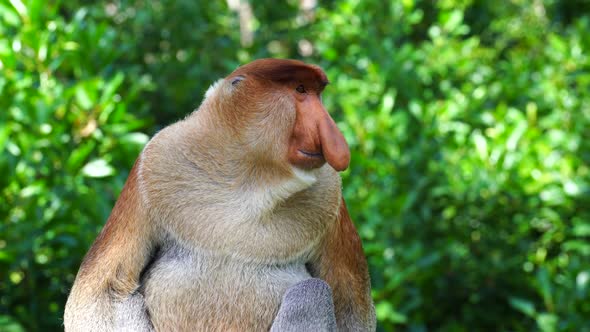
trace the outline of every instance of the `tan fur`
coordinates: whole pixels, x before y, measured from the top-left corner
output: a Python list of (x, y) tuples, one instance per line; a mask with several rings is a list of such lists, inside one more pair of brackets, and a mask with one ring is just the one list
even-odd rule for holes
[[(340, 178), (335, 170), (346, 168), (349, 158), (347, 144), (323, 108), (319, 96), (327, 82), (325, 75), (319, 68), (296, 61), (266, 59), (241, 67), (209, 90), (200, 108), (185, 119), (162, 130), (148, 143), (133, 169), (109, 220), (83, 262), (67, 303), (64, 322), (67, 331), (109, 331), (132, 330), (183, 331), (266, 331), (270, 328), (287, 288), (312, 276), (323, 278), (333, 288), (338, 326), (343, 330), (374, 330), (375, 322), (366, 263), (358, 237), (342, 201)], [(299, 85), (305, 85), (306, 93), (294, 92)]]

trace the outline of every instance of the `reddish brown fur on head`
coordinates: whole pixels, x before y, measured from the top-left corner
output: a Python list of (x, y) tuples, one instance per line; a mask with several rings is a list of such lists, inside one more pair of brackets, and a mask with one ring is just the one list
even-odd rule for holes
[[(345, 170), (348, 166), (350, 158), (349, 148), (343, 136), (321, 102), (320, 94), (328, 83), (325, 73), (318, 67), (294, 60), (268, 59), (260, 59), (240, 67), (226, 78), (233, 84), (239, 86), (242, 80), (248, 81), (250, 77), (262, 83), (256, 85), (257, 89), (280, 89), (295, 106), (295, 118), (288, 141), (287, 159), (292, 165), (305, 169), (320, 168), (326, 161), (337, 171)], [(257, 95), (262, 95), (267, 91), (255, 91)], [(273, 130), (261, 126), (260, 130)]]

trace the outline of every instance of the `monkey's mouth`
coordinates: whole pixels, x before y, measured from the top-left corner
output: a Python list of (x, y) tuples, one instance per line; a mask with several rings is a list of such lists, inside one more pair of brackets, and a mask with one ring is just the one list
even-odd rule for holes
[(323, 153), (320, 149), (320, 152), (311, 152), (301, 149), (297, 149), (293, 152), (296, 152), (294, 158), (290, 160), (292, 164), (299, 167), (303, 169), (314, 169), (322, 167), (326, 161)]
[(299, 149), (298, 151), (302, 153), (304, 155), (311, 158), (321, 158), (323, 159), (324, 157), (322, 152), (309, 152)]

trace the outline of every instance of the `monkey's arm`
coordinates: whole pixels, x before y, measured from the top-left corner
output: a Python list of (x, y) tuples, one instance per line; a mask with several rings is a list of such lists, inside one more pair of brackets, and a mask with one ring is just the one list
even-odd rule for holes
[(376, 327), (376, 320), (373, 303), (370, 293), (370, 281), (366, 259), (363, 252), (361, 241), (346, 208), (344, 200), (342, 200), (337, 221), (333, 228), (328, 233), (315, 260), (309, 266), (311, 274), (326, 281), (332, 289), (335, 308), (335, 313), (338, 329), (342, 331), (374, 331)]
[(146, 331), (152, 328), (147, 315), (142, 295), (137, 293), (141, 271), (149, 260), (152, 242), (150, 238), (152, 231), (148, 222), (146, 210), (142, 203), (138, 175), (138, 163), (137, 161), (129, 176), (121, 194), (105, 226), (84, 259), (67, 301), (64, 316), (65, 331)]
[(327, 283), (320, 279), (312, 278), (300, 282), (290, 287), (284, 296), (278, 313), (269, 332), (299, 332), (314, 331), (334, 332), (336, 329), (336, 323), (334, 313), (334, 307), (331, 290)]

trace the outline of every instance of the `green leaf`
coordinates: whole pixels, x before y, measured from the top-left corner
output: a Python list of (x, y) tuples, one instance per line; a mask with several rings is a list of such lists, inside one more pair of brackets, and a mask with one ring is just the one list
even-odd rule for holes
[(549, 309), (553, 309), (553, 289), (550, 278), (549, 271), (544, 267), (540, 267), (536, 274), (536, 278), (538, 283), (538, 287), (543, 297), (545, 304)]
[(472, 135), (476, 150), (480, 158), (484, 161), (488, 159), (488, 153), (487, 142), (485, 138), (481, 133), (479, 130), (475, 130)]
[(4, 126), (0, 127), (0, 153), (2, 153), (8, 141), (10, 130), (9, 126)]
[(10, 316), (0, 315), (0, 330), (6, 332), (24, 332), (25, 330), (24, 328), (17, 320)]
[(91, 94), (89, 90), (90, 88), (89, 84), (81, 84), (76, 88), (75, 93), (76, 100), (79, 106), (86, 110), (87, 110), (91, 109), (94, 104), (94, 99)]
[(516, 127), (512, 132), (510, 136), (507, 140), (506, 142), (506, 146), (508, 151), (514, 151), (517, 147), (518, 143), (522, 136), (525, 132), (527, 128), (527, 122), (522, 120), (521, 120)]
[(27, 17), (27, 9), (25, 5), (19, 0), (9, 0), (10, 2), (22, 18)]
[(541, 331), (546, 332), (552, 332), (556, 331), (557, 324), (558, 322), (558, 318), (556, 315), (547, 313), (542, 313), (537, 316), (537, 317), (536, 321)]
[(443, 28), (447, 30), (448, 31), (453, 31), (459, 27), (463, 20), (463, 12), (460, 10), (454, 10), (449, 13), (445, 13), (445, 14), (442, 20), (443, 26)]
[(109, 165), (104, 159), (99, 159), (92, 161), (87, 164), (83, 167), (82, 172), (85, 176), (96, 178), (109, 176), (114, 174), (114, 168)]
[(590, 256), (590, 244), (588, 241), (578, 240), (571, 240), (564, 243), (563, 244), (563, 249), (567, 251), (574, 251), (585, 256)]
[(149, 141), (149, 136), (143, 133), (137, 132), (133, 133), (126, 134), (120, 138), (120, 142), (124, 144), (130, 145), (143, 146)]
[(96, 141), (87, 141), (75, 149), (70, 155), (67, 161), (67, 167), (69, 171), (73, 172), (78, 170), (89, 155), (93, 152), (96, 145)]
[(572, 231), (572, 234), (579, 237), (590, 236), (590, 221), (584, 221), (578, 218), (575, 218), (573, 222), (574, 224)]
[(391, 303), (387, 302), (381, 302), (376, 305), (375, 311), (376, 309), (376, 314), (379, 320), (386, 320), (395, 323), (401, 324), (407, 322), (407, 317), (401, 313), (395, 311)]
[(41, 184), (36, 183), (25, 187), (22, 189), (20, 194), (22, 198), (27, 198), (38, 194), (43, 191), (42, 190), (43, 188)]
[(582, 290), (586, 289), (590, 280), (590, 272), (588, 271), (581, 271), (576, 277), (576, 287), (581, 290)]
[(100, 99), (99, 104), (103, 105), (112, 99), (120, 85), (121, 85), (124, 79), (124, 75), (120, 72), (118, 72), (106, 85)]
[(536, 313), (535, 307), (533, 303), (530, 301), (522, 298), (516, 297), (509, 297), (509, 302), (512, 307), (530, 317), (534, 317)]
[(19, 25), (20, 23), (20, 19), (16, 12), (15, 13), (14, 9), (7, 6), (3, 3), (0, 2), (0, 15), (4, 20), (4, 21), (10, 25), (15, 26)]

